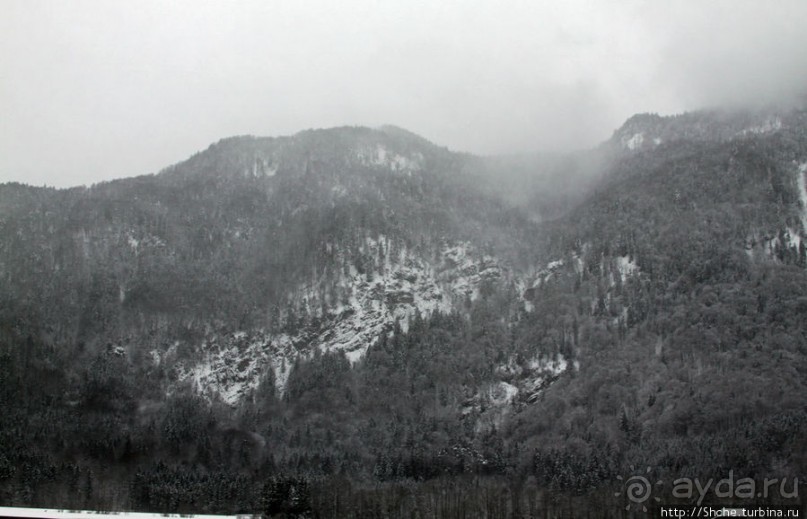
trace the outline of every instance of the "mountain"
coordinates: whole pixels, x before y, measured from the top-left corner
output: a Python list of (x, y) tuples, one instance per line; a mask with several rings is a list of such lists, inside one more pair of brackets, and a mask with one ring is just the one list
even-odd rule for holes
[[(484, 157), (454, 153), (397, 127), (314, 129), (283, 138), (233, 137), (159, 173), (59, 191), (10, 183), (0, 186), (0, 403), (7, 412), (0, 429), (0, 501), (6, 504), (189, 511), (255, 511), (338, 516), (383, 505), (402, 513), (421, 506), (437, 515), (433, 496), (454, 495), (467, 514), (494, 506), (503, 513), (619, 502), (609, 485), (633, 466), (653, 467), (653, 477), (722, 476), (727, 467), (748, 478), (792, 477), (805, 471), (807, 312), (807, 111), (771, 110), (751, 112), (702, 111), (670, 117), (635, 115), (598, 148), (567, 155)], [(468, 473), (483, 478), (484, 496), (474, 491)], [(583, 501), (557, 502), (558, 495), (582, 496)]]
[[(284, 379), (299, 351), (342, 349), (356, 361), (383, 330), (398, 322), (404, 329), (417, 310), (425, 316), (437, 309), (446, 314), (477, 294), (484, 280), (514, 279), (492, 253), (515, 266), (526, 262), (529, 222), (501, 201), (479, 192), (460, 172), (469, 158), (454, 155), (400, 129), (339, 128), (305, 132), (290, 138), (262, 139), (247, 137), (227, 139), (160, 174), (101, 184), (88, 189), (36, 193), (49, 197), (34, 204), (22, 194), (27, 188), (9, 185), (5, 190), (10, 202), (4, 205), (3, 234), (8, 236), (2, 265), (10, 313), (20, 307), (31, 330), (46, 322), (56, 339), (96, 353), (100, 344), (126, 345), (135, 341), (139, 353), (164, 360), (184, 345), (197, 350), (190, 363), (219, 354), (207, 347), (205, 329), (237, 338), (253, 332), (262, 338), (252, 342), (249, 351), (260, 357), (232, 374), (242, 382), (235, 390), (228, 379), (222, 388), (206, 384), (227, 362), (213, 358), (214, 372), (202, 375), (212, 367), (181, 364), (181, 378), (190, 376), (233, 404), (260, 380), (270, 362), (278, 380)], [(141, 338), (146, 332), (156, 338), (144, 352)], [(165, 369), (177, 371), (176, 361), (169, 362)]]

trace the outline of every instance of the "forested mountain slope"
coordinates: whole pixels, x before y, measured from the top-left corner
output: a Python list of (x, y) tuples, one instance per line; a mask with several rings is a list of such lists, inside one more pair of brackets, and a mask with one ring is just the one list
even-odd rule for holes
[[(807, 188), (807, 113), (796, 112), (698, 112), (675, 117), (634, 116), (598, 149), (564, 156), (482, 158), (448, 151), (396, 127), (314, 130), (283, 138), (236, 137), (225, 140), (157, 174), (66, 190), (0, 185), (0, 399), (7, 416), (0, 426), (0, 498), (2, 503), (154, 509), (164, 511), (247, 511), (336, 513), (333, 507), (397, 506), (400, 513), (440, 487), (462, 494), (465, 474), (485, 476), (496, 506), (514, 512), (552, 495), (606, 495), (615, 500), (609, 485), (633, 466), (651, 466), (658, 477), (722, 475), (729, 468), (750, 478), (804, 474), (807, 355)], [(501, 484), (511, 488), (507, 502), (497, 501)], [(324, 498), (332, 494), (346, 496), (341, 506)]]

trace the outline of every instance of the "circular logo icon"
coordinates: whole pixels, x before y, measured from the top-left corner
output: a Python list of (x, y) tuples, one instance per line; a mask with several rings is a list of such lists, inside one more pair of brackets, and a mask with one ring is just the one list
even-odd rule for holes
[[(632, 475), (626, 479), (621, 476), (617, 476), (617, 480), (621, 481), (623, 486), (624, 493), (630, 502), (624, 509), (630, 510), (631, 506), (635, 505), (637, 509), (647, 512), (647, 507), (643, 504), (650, 499), (653, 491), (653, 486), (649, 480), (643, 475)], [(615, 492), (615, 496), (621, 496), (623, 491)], [(651, 468), (647, 467), (645, 474), (650, 474)], [(659, 497), (652, 497), (657, 502), (661, 501)], [(655, 485), (661, 485), (662, 481), (657, 481)], [(632, 472), (635, 469), (631, 467)]]

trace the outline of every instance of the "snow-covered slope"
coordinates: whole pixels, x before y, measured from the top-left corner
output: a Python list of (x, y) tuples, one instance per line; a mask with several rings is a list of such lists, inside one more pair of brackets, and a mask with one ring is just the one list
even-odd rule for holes
[(393, 172), (404, 172), (408, 173), (421, 170), (424, 160), (423, 154), (417, 152), (408, 156), (390, 150), (382, 144), (377, 144), (374, 146), (365, 146), (356, 152), (357, 159), (362, 165), (377, 169), (387, 170)]
[[(260, 384), (271, 370), (277, 389), (283, 392), (294, 360), (311, 356), (317, 350), (324, 352), (342, 351), (352, 363), (358, 362), (383, 333), (390, 333), (396, 323), (404, 330), (416, 313), (426, 316), (436, 312), (446, 313), (477, 297), (483, 282), (497, 280), (512, 275), (497, 259), (480, 253), (468, 242), (446, 244), (433, 259), (408, 249), (392, 252), (391, 242), (383, 236), (377, 239), (366, 237), (360, 251), (368, 256), (385, 258), (375, 268), (362, 273), (353, 265), (348, 265), (338, 282), (341, 293), (346, 294), (342, 301), (322, 311), (312, 309), (319, 323), (293, 333), (271, 333), (265, 330), (241, 331), (223, 335), (212, 334), (199, 344), (193, 345), (193, 360), (176, 364), (177, 381), (190, 381), (200, 393), (220, 399), (234, 406)], [(296, 290), (295, 296), (310, 302), (316, 299), (316, 280)], [(155, 352), (156, 363), (166, 356)]]

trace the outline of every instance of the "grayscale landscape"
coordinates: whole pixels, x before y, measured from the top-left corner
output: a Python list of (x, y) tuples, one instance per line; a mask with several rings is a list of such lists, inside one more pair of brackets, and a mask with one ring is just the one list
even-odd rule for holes
[(389, 2), (74, 2), (1, 0), (0, 50), (0, 507), (195, 514), (262, 514), (266, 517), (407, 518), (660, 517), (674, 507), (757, 507), (803, 513), (807, 462), (807, 25), (807, 4), (800, 2), (420, 3)]

